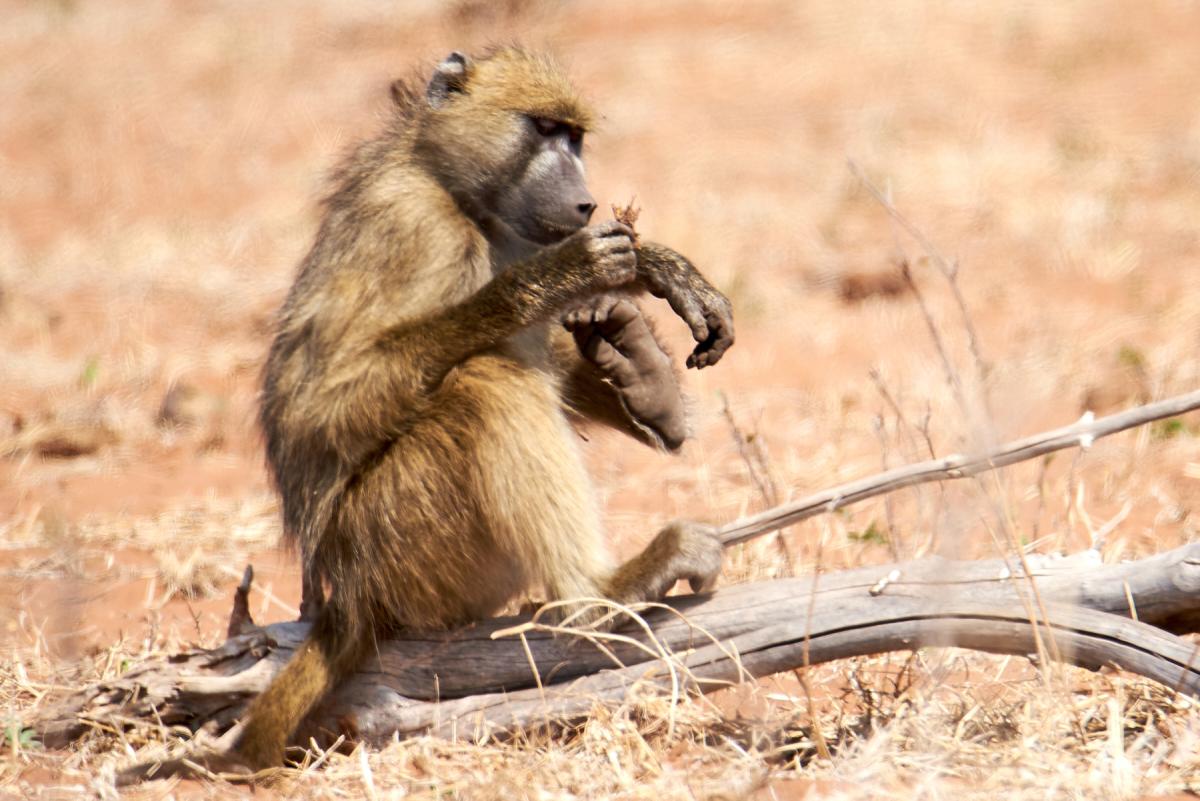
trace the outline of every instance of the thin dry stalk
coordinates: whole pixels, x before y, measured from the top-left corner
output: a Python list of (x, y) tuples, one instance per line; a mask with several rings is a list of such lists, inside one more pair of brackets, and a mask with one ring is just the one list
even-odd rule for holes
[[(973, 362), (977, 369), (981, 400), (984, 405), (986, 419), (991, 420), (990, 405), (985, 391), (988, 366), (982, 355), (979, 338), (957, 279), (959, 271), (959, 263), (947, 260), (929, 238), (899, 211), (889, 197), (879, 190), (855, 161), (851, 159), (848, 163), (850, 169), (895, 222), (919, 244), (939, 270), (949, 285), (959, 311)], [(903, 267), (905, 279), (915, 291), (906, 260)]]
[[(721, 391), (722, 413), (728, 425), (736, 447), (750, 477), (766, 505), (771, 508), (779, 503), (780, 493), (760, 434), (756, 432), (750, 435), (746, 434), (734, 417), (726, 394)], [(786, 540), (787, 528), (783, 527), (777, 532), (774, 542), (787, 570), (787, 575), (795, 575), (795, 567), (792, 555)]]
[[(930, 458), (936, 458), (936, 451), (929, 432), (929, 411), (919, 426), (910, 421), (889, 389), (880, 371), (873, 367), (868, 374), (876, 389), (897, 420), (895, 427), (897, 439), (906, 447), (909, 459), (915, 459), (919, 450), (916, 435), (920, 434)], [(929, 531), (927, 547), (931, 549), (936, 545), (938, 538), (939, 510), (945, 501), (945, 483), (938, 481), (937, 508), (932, 509), (924, 492), (917, 488), (914, 493), (920, 518), (926, 520)], [(879, 432), (884, 471), (891, 469), (887, 459), (885, 431), (881, 423)], [(890, 529), (894, 530), (892, 502), (889, 496), (885, 496)], [(893, 558), (898, 559), (898, 545), (893, 548)], [(913, 550), (917, 553), (922, 552), (921, 546), (916, 546)]]

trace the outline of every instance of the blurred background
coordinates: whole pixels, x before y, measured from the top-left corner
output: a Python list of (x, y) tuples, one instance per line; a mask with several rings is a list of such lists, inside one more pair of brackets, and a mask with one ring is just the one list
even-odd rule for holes
[[(299, 593), (294, 558), (275, 549), (279, 526), (254, 422), (256, 384), (276, 309), (314, 232), (323, 178), (348, 146), (382, 126), (392, 78), (424, 74), (446, 53), (514, 39), (556, 54), (603, 117), (586, 147), (593, 192), (603, 208), (637, 199), (640, 233), (685, 252), (734, 302), (739, 342), (717, 368), (687, 375), (697, 437), (676, 459), (635, 448), (602, 431), (584, 440), (617, 550), (630, 551), (674, 516), (721, 522), (888, 466), (977, 447), (1200, 386), (1200, 5), (1182, 0), (957, 3), (910, 0), (764, 0), (357, 2), (6, 0), (0, 6), (0, 576), (0, 639), (57, 663), (139, 631), (209, 642), (223, 633), (230, 590), (247, 560), (260, 570), (255, 616), (272, 621), (293, 615)], [(1006, 472), (986, 486), (921, 488), (806, 523), (730, 554), (725, 580), (843, 567), (929, 553), (994, 556), (996, 540), (1067, 552), (1087, 547), (1100, 524), (1120, 517), (1105, 558), (1155, 552), (1194, 538), (1200, 479), (1196, 418), (1180, 418)], [(681, 361), (690, 344), (681, 323), (654, 308)]]

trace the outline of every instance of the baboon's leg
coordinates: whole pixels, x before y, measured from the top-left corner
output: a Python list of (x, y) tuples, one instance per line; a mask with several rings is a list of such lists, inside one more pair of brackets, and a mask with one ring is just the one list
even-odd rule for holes
[(483, 508), (489, 513), (487, 528), (503, 548), (519, 554), (532, 582), (542, 582), (550, 600), (601, 596), (601, 583), (613, 566), (604, 540), (600, 517), (589, 477), (577, 445), (578, 438), (563, 415), (559, 387), (536, 370), (512, 371), (501, 358), (476, 360), (461, 378), (465, 382), (479, 381), (481, 385), (503, 388), (478, 394), (485, 404), (476, 445)]
[(424, 412), (409, 423), (372, 467), (364, 471), (343, 496), (337, 520), (337, 536), (323, 540), (313, 560), (344, 607), (370, 612), (383, 624), (444, 628), (488, 617), (533, 582), (542, 582), (551, 600), (604, 596), (627, 602), (657, 598), (680, 577), (708, 583), (720, 567), (720, 547), (705, 528), (679, 523), (663, 531), (640, 556), (613, 572), (587, 473), (576, 445), (577, 438), (563, 415), (558, 388), (545, 373), (500, 354), (485, 354), (467, 361), (449, 375)]
[(340, 501), (334, 536), (326, 537), (314, 551), (314, 562), (347, 607), (368, 609), (381, 623), (422, 628), (445, 628), (491, 616), (529, 585), (542, 582), (551, 598), (597, 596), (610, 567), (585, 469), (575, 446), (576, 437), (561, 412), (558, 390), (548, 374), (499, 353), (476, 356), (452, 371), (421, 412), (412, 416), (385, 451), (348, 488)]
[(482, 403), (474, 457), (479, 467), (480, 507), (490, 513), (486, 526), (499, 554), (518, 553), (532, 580), (542, 580), (551, 600), (602, 596), (624, 603), (657, 600), (680, 579), (688, 579), (697, 592), (711, 588), (720, 570), (722, 548), (710, 527), (678, 521), (663, 529), (642, 553), (613, 571), (588, 476), (572, 432), (561, 411), (557, 388), (534, 371), (516, 370), (502, 358), (487, 357), (474, 360), (454, 377), (464, 391), (477, 381), (481, 391), (472, 394)]

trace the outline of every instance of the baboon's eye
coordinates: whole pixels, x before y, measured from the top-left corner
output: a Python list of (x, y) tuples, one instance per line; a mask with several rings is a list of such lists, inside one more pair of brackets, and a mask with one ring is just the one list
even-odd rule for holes
[(551, 137), (564, 132), (567, 127), (564, 123), (551, 119), (538, 117), (533, 117), (532, 120), (536, 129), (542, 136)]
[(530, 120), (539, 134), (549, 140), (563, 135), (569, 143), (571, 149), (577, 154), (581, 151), (584, 132), (582, 128), (571, 124), (547, 118), (530, 116)]

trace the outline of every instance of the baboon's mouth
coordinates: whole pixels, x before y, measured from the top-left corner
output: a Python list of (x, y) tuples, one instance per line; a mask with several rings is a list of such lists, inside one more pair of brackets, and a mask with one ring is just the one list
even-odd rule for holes
[(572, 226), (550, 221), (540, 217), (534, 217), (538, 230), (534, 240), (542, 244), (555, 244), (573, 234), (585, 226)]

